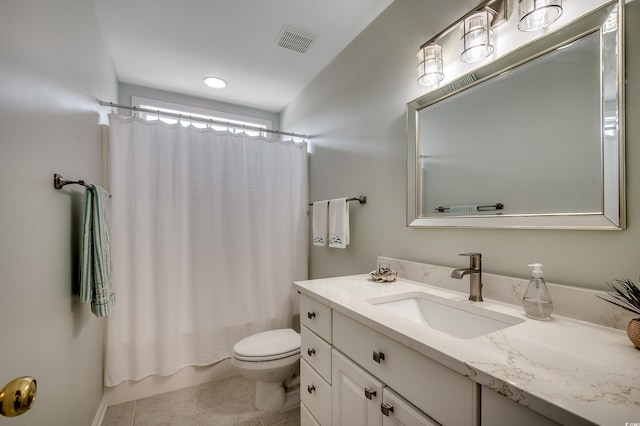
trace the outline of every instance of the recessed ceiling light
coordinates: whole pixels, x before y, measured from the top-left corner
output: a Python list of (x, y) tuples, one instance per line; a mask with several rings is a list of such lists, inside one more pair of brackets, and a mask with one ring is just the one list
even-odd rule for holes
[(207, 86), (214, 89), (222, 89), (226, 87), (227, 87), (227, 85), (226, 81), (218, 77), (206, 77), (203, 79), (203, 83)]

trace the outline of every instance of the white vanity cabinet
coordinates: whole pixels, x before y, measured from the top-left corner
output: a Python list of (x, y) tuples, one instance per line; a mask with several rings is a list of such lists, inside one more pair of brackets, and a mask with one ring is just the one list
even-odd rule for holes
[(332, 339), (332, 311), (330, 307), (314, 299), (303, 294), (300, 294), (299, 306), (300, 310), (300, 319), (301, 325), (306, 327), (315, 334), (330, 344)]
[(333, 348), (332, 357), (332, 396), (333, 426), (356, 426), (360, 425), (381, 426), (382, 422), (381, 406), (383, 395), (383, 383), (357, 366), (337, 350)]
[(383, 402), (381, 407), (383, 415), (383, 426), (440, 426), (435, 421), (427, 416), (412, 405), (403, 398), (394, 392), (390, 388), (386, 387), (383, 391)]
[[(293, 287), (300, 293), (301, 341), (301, 419), (303, 425), (413, 425), (472, 426), (555, 426), (559, 424), (575, 426), (613, 425), (636, 421), (640, 399), (634, 392), (611, 392), (617, 389), (635, 389), (638, 375), (633, 372), (638, 366), (636, 352), (623, 332), (558, 315), (551, 322), (529, 321), (470, 339), (462, 339), (403, 317), (407, 312), (390, 310), (386, 308), (406, 309), (404, 304), (382, 304), (420, 296), (446, 297), (452, 305), (467, 311), (471, 307), (524, 319), (521, 307), (487, 299), (483, 305), (467, 302), (465, 295), (440, 285), (450, 276), (450, 268), (391, 260), (393, 266), (409, 275), (429, 277), (438, 287), (401, 278), (391, 283), (374, 283), (367, 274), (299, 281)], [(508, 289), (523, 280), (492, 276), (491, 280), (511, 296)], [(593, 293), (576, 289), (575, 296), (581, 300), (593, 299)], [(612, 359), (618, 369), (591, 359)], [(574, 292), (563, 294), (569, 302)], [(443, 320), (453, 321), (450, 315)]]
[(301, 328), (301, 358), (318, 373), (327, 383), (331, 384), (332, 379), (331, 374), (331, 368), (332, 362), (331, 355), (331, 345), (305, 327)]
[(333, 315), (333, 345), (357, 364), (397, 392), (418, 408), (441, 424), (449, 426), (473, 426), (479, 423), (479, 386), (475, 382), (372, 329), (334, 310)]
[(346, 426), (396, 424), (475, 426), (479, 423), (478, 385), (469, 379), (376, 331), (354, 320), (305, 294), (300, 294), (301, 341), (301, 382), (302, 424), (327, 426), (332, 424)]
[(310, 413), (321, 426), (326, 426), (331, 425), (331, 385), (326, 382), (309, 364), (302, 360), (300, 367), (300, 374), (301, 380), (300, 389), (301, 403)]
[(332, 331), (332, 310), (327, 306), (307, 296), (300, 294), (301, 347), (300, 377), (301, 413), (301, 426), (331, 426), (331, 353)]
[[(481, 417), (482, 425), (501, 426), (510, 426), (514, 425), (523, 426), (559, 426), (560, 424), (531, 410), (524, 406), (487, 388), (482, 388), (482, 400)], [(583, 423), (576, 419), (570, 423), (576, 425)]]
[(300, 414), (301, 426), (321, 426), (309, 411), (304, 404), (301, 404), (300, 409)]
[(393, 426), (397, 425), (414, 426), (439, 426), (439, 425), (381, 382), (351, 361), (337, 350), (333, 348), (332, 367), (333, 371), (332, 386), (332, 396), (333, 426)]

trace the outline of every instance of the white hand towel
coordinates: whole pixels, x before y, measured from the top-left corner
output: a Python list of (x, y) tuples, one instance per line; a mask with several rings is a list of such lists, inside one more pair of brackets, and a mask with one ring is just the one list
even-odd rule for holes
[(349, 207), (346, 198), (340, 198), (338, 199), (334, 199), (329, 202), (329, 247), (336, 248), (340, 248), (344, 249), (350, 243), (349, 220)]
[(313, 245), (318, 246), (327, 246), (328, 238), (328, 212), (329, 202), (328, 200), (313, 202), (312, 222), (313, 234)]

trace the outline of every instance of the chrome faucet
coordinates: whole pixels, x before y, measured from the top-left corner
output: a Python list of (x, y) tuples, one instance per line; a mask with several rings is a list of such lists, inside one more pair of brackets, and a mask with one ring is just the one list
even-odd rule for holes
[(483, 301), (482, 296), (482, 270), (481, 261), (482, 257), (481, 253), (464, 253), (460, 256), (470, 256), (470, 264), (469, 268), (454, 269), (451, 273), (451, 278), (462, 279), (465, 275), (469, 275), (470, 283), (470, 293), (469, 300), (479, 302)]

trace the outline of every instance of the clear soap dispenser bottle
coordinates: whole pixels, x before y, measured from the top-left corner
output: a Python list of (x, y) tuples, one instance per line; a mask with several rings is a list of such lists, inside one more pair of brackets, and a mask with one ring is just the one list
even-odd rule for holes
[(543, 278), (543, 274), (542, 269), (543, 265), (539, 263), (535, 263), (527, 265), (533, 268), (530, 281), (523, 299), (523, 305), (525, 312), (529, 317), (540, 320), (550, 320), (553, 309), (553, 303), (549, 291)]

